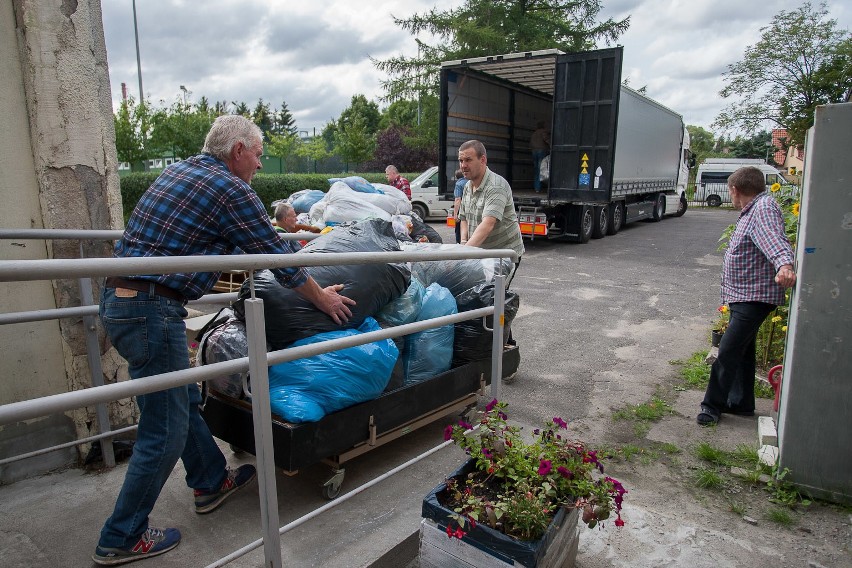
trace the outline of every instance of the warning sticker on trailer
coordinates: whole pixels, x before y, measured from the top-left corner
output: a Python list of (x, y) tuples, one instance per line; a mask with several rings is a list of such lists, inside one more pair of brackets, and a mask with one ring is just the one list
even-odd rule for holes
[(590, 176), (588, 172), (588, 156), (585, 152), (581, 159), (580, 169), (580, 173), (578, 179), (578, 184), (581, 186), (590, 186)]

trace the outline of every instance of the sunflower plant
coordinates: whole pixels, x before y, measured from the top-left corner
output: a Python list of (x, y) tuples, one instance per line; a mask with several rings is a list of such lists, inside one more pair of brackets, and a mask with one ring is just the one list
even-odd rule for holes
[(521, 428), (508, 424), (505, 411), (508, 405), (494, 399), (487, 406), (475, 426), (464, 421), (446, 428), (445, 439), (451, 439), (466, 452), (475, 463), (474, 469), (463, 478), (447, 479), (447, 488), (439, 496), (442, 505), (454, 511), (458, 528), (448, 527), (447, 532), (450, 537), (463, 538), (466, 528), (481, 523), (520, 540), (537, 540), (542, 536), (560, 507), (580, 509), (583, 522), (591, 528), (615, 515), (614, 525), (624, 526), (621, 516), (623, 498), (627, 491), (618, 480), (603, 475), (604, 469), (595, 451), (579, 441), (566, 437), (567, 422), (556, 416), (542, 428), (534, 430), (532, 441), (528, 442), (521, 437)]

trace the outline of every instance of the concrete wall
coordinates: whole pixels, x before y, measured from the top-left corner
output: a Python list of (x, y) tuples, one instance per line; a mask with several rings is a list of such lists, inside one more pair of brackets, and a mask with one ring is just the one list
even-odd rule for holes
[[(122, 218), (106, 53), (99, 0), (67, 0), (49, 3), (38, 0), (16, 0), (0, 3), (0, 196), (0, 226), (7, 228), (43, 228), (96, 229), (121, 228)], [(0, 404), (91, 386), (81, 319), (0, 326)], [(0, 428), (0, 457), (15, 455), (96, 433), (93, 407)], [(48, 282), (0, 283), (0, 311), (11, 312), (81, 305), (79, 286), (73, 279)], [(9, 260), (80, 257), (79, 241), (0, 241), (0, 259)], [(0, 483), (76, 461), (77, 450), (70, 449), (0, 467)], [(106, 379), (126, 379), (126, 370), (110, 348), (103, 359)], [(135, 408), (127, 401), (111, 407), (113, 425), (127, 424)], [(86, 257), (109, 256), (111, 243), (85, 242), (83, 248)], [(100, 334), (101, 352), (109, 347)]]

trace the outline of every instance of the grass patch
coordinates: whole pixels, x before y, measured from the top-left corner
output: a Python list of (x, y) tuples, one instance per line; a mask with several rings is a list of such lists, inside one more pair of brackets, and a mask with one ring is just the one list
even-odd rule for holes
[(780, 525), (789, 526), (793, 524), (794, 520), (787, 510), (776, 508), (772, 508), (767, 514), (767, 519)]
[(707, 468), (699, 468), (695, 474), (695, 483), (698, 487), (706, 489), (719, 489), (723, 487), (725, 483), (722, 477), (716, 470)]
[(680, 373), (688, 387), (694, 389), (706, 389), (709, 381), (710, 371), (710, 366), (704, 362), (708, 352), (706, 351), (695, 352), (682, 366)]
[(695, 449), (695, 455), (702, 460), (719, 465), (728, 465), (729, 459), (728, 453), (722, 450), (717, 448), (706, 442), (700, 442)]
[(744, 515), (746, 511), (746, 507), (742, 502), (729, 501), (729, 507), (732, 512), (738, 515)]
[(669, 443), (663, 443), (659, 445), (659, 450), (667, 454), (677, 454), (681, 451), (675, 444)]
[(633, 406), (628, 406), (615, 412), (612, 417), (617, 420), (625, 420), (634, 419), (644, 421), (656, 421), (660, 419), (664, 416), (672, 414), (673, 410), (670, 404), (658, 396), (653, 396), (651, 401)]

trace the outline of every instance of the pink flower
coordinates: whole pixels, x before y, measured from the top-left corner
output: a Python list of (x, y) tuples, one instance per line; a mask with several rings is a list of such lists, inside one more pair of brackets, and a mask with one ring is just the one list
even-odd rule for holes
[(557, 471), (560, 475), (566, 479), (572, 479), (573, 477), (573, 473), (569, 470), (563, 466), (558, 466)]
[(538, 474), (542, 476), (546, 475), (551, 472), (552, 467), (552, 463), (550, 460), (546, 460), (542, 459), (539, 466), (538, 470)]
[(451, 439), (453, 431), (453, 425), (447, 425), (444, 430), (444, 440), (447, 441)]
[(486, 412), (490, 412), (498, 403), (497, 399), (494, 399), (486, 405)]
[(559, 417), (554, 417), (553, 420), (554, 424), (556, 424), (559, 428), (566, 429), (567, 427), (567, 423)]
[(458, 424), (466, 430), (468, 430), (472, 429), (472, 425), (467, 422), (463, 420), (459, 420), (459, 422)]
[(618, 527), (622, 527), (626, 524), (624, 522), (619, 515), (616, 520), (615, 522), (615, 526)]

